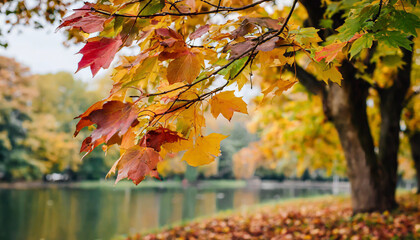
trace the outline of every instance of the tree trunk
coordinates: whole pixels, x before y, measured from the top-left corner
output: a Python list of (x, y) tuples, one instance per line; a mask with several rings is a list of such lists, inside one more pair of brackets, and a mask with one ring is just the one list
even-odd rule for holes
[[(396, 174), (392, 174), (396, 168), (389, 170), (390, 164), (382, 165), (377, 154), (376, 154), (368, 120), (366, 108), (366, 102), (370, 86), (364, 81), (355, 77), (356, 70), (350, 62), (344, 61), (340, 70), (343, 76), (342, 86), (332, 83), (326, 86), (319, 82), (302, 68), (297, 66), (297, 76), (302, 84), (313, 93), (323, 97), (324, 112), (327, 118), (332, 121), (339, 135), (347, 163), (348, 175), (351, 185), (351, 192), (352, 204), (354, 213), (390, 210), (397, 206), (395, 199), (395, 192)], [(398, 149), (399, 140), (398, 136), (392, 135), (392, 140), (387, 141), (385, 145), (390, 144), (395, 145)], [(389, 124), (385, 124), (380, 130), (385, 130)], [(384, 111), (384, 118), (388, 118), (387, 111)], [(395, 163), (397, 159), (395, 155), (395, 162), (388, 158), (389, 162)], [(389, 135), (385, 134), (381, 138)]]
[(381, 211), (391, 209), (397, 206), (394, 195), (392, 194), (385, 194), (384, 186), (388, 184), (392, 185), (391, 178), (386, 178), (386, 182), (384, 182), (385, 171), (383, 171), (376, 154), (368, 120), (366, 109), (366, 102), (368, 94), (369, 85), (362, 80), (355, 78), (356, 71), (350, 62), (343, 62), (340, 72), (342, 73), (344, 79), (341, 86), (331, 84), (326, 97), (328, 100), (323, 102), (328, 104), (328, 112), (338, 132), (347, 162), (348, 171), (348, 175), (351, 185), (351, 190), (352, 204), (354, 213), (363, 212)]
[(412, 157), (415, 164), (416, 173), (417, 183), (417, 194), (420, 194), (420, 132), (418, 131), (414, 132), (416, 133), (410, 135), (409, 138), (409, 142), (410, 144)]

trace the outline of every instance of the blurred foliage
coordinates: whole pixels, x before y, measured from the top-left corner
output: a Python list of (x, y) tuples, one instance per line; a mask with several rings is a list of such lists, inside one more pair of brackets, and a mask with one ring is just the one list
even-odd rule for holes
[(252, 142), (257, 141), (257, 136), (248, 132), (246, 128), (241, 123), (236, 123), (233, 128), (229, 131), (223, 131), (229, 134), (229, 138), (225, 139), (221, 145), (221, 151), (222, 155), (219, 158), (218, 177), (223, 178), (233, 178), (234, 176), (233, 170), (234, 168), (232, 159), (237, 152), (246, 147)]
[(108, 159), (118, 157), (118, 151), (112, 148), (108, 150), (108, 157), (103, 156), (102, 150), (96, 150), (82, 162), (79, 152), (81, 138), (72, 138), (73, 127), (75, 123), (74, 117), (83, 111), (98, 98), (102, 97), (103, 88), (109, 83), (107, 78), (99, 80), (97, 88), (93, 91), (86, 90), (86, 84), (79, 80), (75, 80), (71, 74), (62, 72), (56, 74), (38, 75), (31, 75), (28, 69), (11, 59), (0, 56), (0, 180), (27, 180), (40, 179), (47, 173), (68, 171), (76, 173), (79, 178), (94, 179), (102, 178), (112, 164)]
[(22, 141), (28, 133), (23, 127), (24, 121), (28, 121), (32, 113), (31, 108), (31, 103), (38, 93), (34, 88), (32, 80), (29, 74), (29, 70), (13, 60), (8, 58), (0, 57), (0, 90), (0, 179), (10, 179), (13, 177), (29, 179), (38, 177), (40, 173), (36, 163), (30, 160), (27, 149), (23, 146)]
[(297, 85), (293, 90), (274, 98), (269, 104), (265, 104), (265, 99), (257, 99), (258, 111), (253, 116), (253, 120), (248, 126), (251, 132), (257, 132), (261, 137), (259, 146), (264, 156), (266, 164), (262, 166), (275, 172), (281, 172), (290, 177), (294, 175), (301, 176), (308, 168), (312, 171), (317, 170), (324, 170), (328, 176), (333, 173), (345, 176), (345, 161), (343, 152), (336, 132), (333, 125), (325, 119), (320, 98), (314, 95), (308, 95), (302, 85)]
[(261, 164), (264, 157), (259, 148), (257, 143), (250, 143), (247, 147), (242, 149), (233, 155), (233, 173), (236, 179), (249, 179), (253, 177), (257, 168)]

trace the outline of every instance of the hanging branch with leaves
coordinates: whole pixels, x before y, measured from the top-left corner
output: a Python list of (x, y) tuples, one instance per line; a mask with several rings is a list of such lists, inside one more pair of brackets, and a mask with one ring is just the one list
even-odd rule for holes
[[(321, 41), (315, 28), (305, 28), (290, 22), (298, 1), (294, 0), (291, 6), (280, 10), (272, 0), (253, 1), (249, 0), (228, 1), (186, 0), (177, 1), (161, 0), (148, 0), (132, 1), (110, 0), (105, 3), (87, 3), (63, 20), (59, 28), (66, 27), (79, 30), (89, 37), (80, 52), (83, 56), (78, 66), (78, 70), (89, 67), (95, 76), (100, 69), (108, 68), (118, 52), (124, 48), (132, 48), (139, 53), (133, 56), (123, 56), (111, 75), (114, 83), (109, 96), (93, 105), (84, 113), (80, 115), (75, 134), (85, 127), (91, 126), (92, 134), (82, 142), (81, 151), (87, 154), (102, 143), (105, 151), (111, 145), (118, 144), (122, 155), (115, 163), (108, 175), (118, 172), (117, 181), (127, 177), (137, 184), (148, 175), (158, 178), (157, 165), (169, 152), (184, 152), (182, 159), (192, 166), (197, 166), (210, 163), (220, 154), (220, 143), (226, 136), (216, 133), (204, 136), (202, 129), (205, 125), (204, 111), (208, 108), (216, 119), (221, 114), (230, 121), (234, 112), (247, 113), (247, 104), (232, 91), (225, 91), (226, 86), (236, 86), (239, 91), (247, 83), (252, 83), (252, 73), (262, 74), (270, 69), (282, 70), (286, 65), (293, 65), (297, 54), (304, 56), (312, 69), (319, 74), (324, 81), (340, 83), (342, 77), (337, 68), (339, 62), (335, 59), (345, 46), (353, 46), (361, 37), (366, 36), (365, 31), (356, 31), (348, 38), (322, 48), (317, 43)], [(298, 82), (293, 77), (277, 79), (262, 94), (280, 94)], [(266, 9), (270, 8), (275, 12), (268, 17)], [(351, 49), (351, 57), (359, 52)]]

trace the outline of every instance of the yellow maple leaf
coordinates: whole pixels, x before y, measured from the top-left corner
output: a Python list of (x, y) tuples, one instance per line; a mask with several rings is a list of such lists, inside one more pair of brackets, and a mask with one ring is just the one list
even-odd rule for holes
[(167, 77), (169, 84), (173, 84), (177, 82), (185, 82), (192, 83), (196, 78), (199, 74), (201, 70), (201, 67), (204, 63), (202, 55), (199, 53), (195, 53), (191, 52), (174, 60), (169, 63), (167, 71)]
[(265, 95), (266, 95), (273, 91), (276, 87), (279, 88), (275, 91), (275, 95), (280, 95), (285, 91), (292, 87), (297, 81), (295, 80), (285, 80), (281, 79), (277, 81), (265, 90), (261, 92)]
[(343, 79), (342, 75), (337, 68), (337, 64), (330, 66), (332, 65), (327, 65), (314, 62), (311, 62), (308, 66), (308, 68), (312, 68), (320, 79), (324, 81), (324, 82), (328, 84), (329, 79), (330, 80), (341, 85), (341, 80)]
[(234, 91), (226, 91), (215, 95), (210, 101), (212, 115), (216, 118), (218, 117), (220, 113), (227, 119), (230, 121), (235, 111), (247, 114), (247, 105), (241, 98), (237, 97), (234, 95)]
[(197, 137), (195, 144), (192, 148), (186, 151), (182, 159), (186, 161), (190, 165), (195, 167), (207, 164), (213, 162), (216, 157), (220, 155), (220, 142), (229, 136), (224, 135), (216, 133), (212, 133), (207, 136), (203, 137), (204, 136)]
[(320, 77), (326, 82), (328, 81), (328, 79), (332, 81), (333, 82), (337, 83), (340, 85), (341, 85), (341, 81), (343, 78), (341, 74), (338, 70), (337, 67), (333, 66), (331, 67), (325, 71), (321, 71), (320, 73)]
[(174, 153), (184, 151), (188, 149), (192, 148), (193, 144), (191, 140), (180, 139), (179, 141), (174, 142), (170, 142), (164, 143), (162, 146), (162, 150), (160, 151), (167, 153)]
[(182, 110), (177, 116), (177, 131), (185, 135), (189, 132), (191, 134), (201, 133), (201, 128), (206, 126), (205, 118), (204, 117), (201, 112), (202, 112), (200, 108), (195, 106), (190, 107), (190, 108)]
[(238, 90), (240, 91), (246, 83), (250, 80), (249, 78), (250, 74), (250, 70), (247, 68), (243, 70), (236, 79), (237, 84), (238, 86)]

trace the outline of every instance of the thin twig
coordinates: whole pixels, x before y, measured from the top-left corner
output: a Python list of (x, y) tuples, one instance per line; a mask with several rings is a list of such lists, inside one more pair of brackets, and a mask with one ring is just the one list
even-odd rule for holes
[(373, 18), (372, 21), (375, 22), (377, 22), (375, 21), (379, 18), (383, 4), (383, 0), (380, 0), (379, 5), (379, 9), (377, 13)]
[[(189, 16), (206, 15), (214, 13), (227, 12), (232, 12), (246, 10), (246, 9), (254, 7), (264, 2), (268, 2), (273, 0), (261, 0), (256, 2), (242, 7), (234, 8), (221, 8), (214, 10), (207, 11), (201, 12), (179, 13), (167, 12), (155, 13), (157, 14), (144, 15), (138, 16), (141, 18), (151, 18), (159, 16)], [(91, 7), (90, 9), (79, 9), (79, 11), (92, 11), (108, 16), (122, 17), (131, 18), (137, 18), (137, 16), (132, 15), (128, 15), (115, 13), (111, 13)]]

